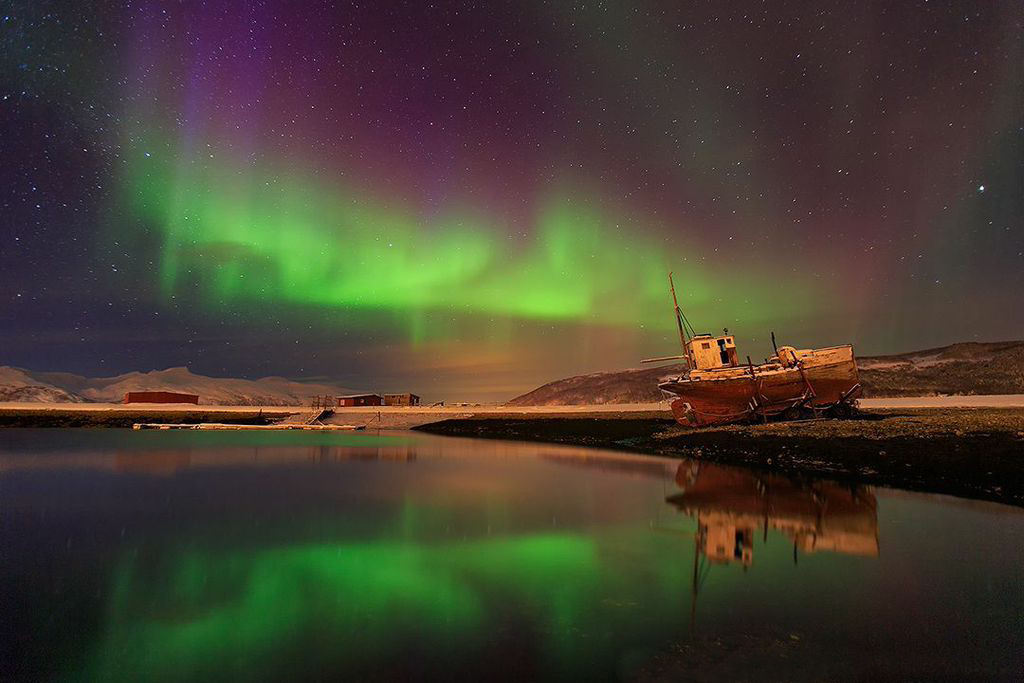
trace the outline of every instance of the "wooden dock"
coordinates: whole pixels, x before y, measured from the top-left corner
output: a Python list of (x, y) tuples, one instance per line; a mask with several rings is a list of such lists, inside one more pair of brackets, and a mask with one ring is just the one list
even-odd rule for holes
[(314, 407), (311, 413), (306, 418), (303, 423), (306, 425), (313, 425), (324, 424), (320, 421), (324, 418), (332, 416), (334, 412), (332, 407)]
[(282, 421), (266, 425), (257, 425), (214, 423), (136, 423), (132, 425), (134, 430), (274, 430), (348, 431), (363, 430), (367, 424), (345, 425), (324, 424), (322, 420), (335, 414), (332, 397), (322, 397), (318, 396), (310, 406), (310, 412), (298, 421), (291, 421), (287, 418)]
[(366, 425), (335, 425), (313, 424), (285, 423), (266, 425), (254, 425), (211, 423), (183, 424), (177, 423), (135, 423), (132, 430), (267, 430), (279, 431), (284, 430), (342, 431), (353, 431), (366, 429)]

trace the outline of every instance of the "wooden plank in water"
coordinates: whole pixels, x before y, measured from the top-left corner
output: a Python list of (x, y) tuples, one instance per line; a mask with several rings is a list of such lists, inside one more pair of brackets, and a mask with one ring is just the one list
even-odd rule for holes
[(135, 423), (132, 430), (169, 430), (173, 429), (186, 430), (287, 430), (347, 431), (360, 430), (365, 429), (366, 425), (327, 425), (305, 424), (243, 425), (215, 423), (181, 424), (169, 423)]

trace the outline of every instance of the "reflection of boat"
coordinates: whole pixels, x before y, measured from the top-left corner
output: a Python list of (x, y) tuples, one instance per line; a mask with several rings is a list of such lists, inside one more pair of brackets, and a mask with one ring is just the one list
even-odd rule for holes
[(679, 307), (670, 273), (670, 283), (683, 355), (644, 360), (650, 362), (683, 359), (688, 367), (685, 374), (662, 381), (658, 388), (674, 397), (670, 405), (676, 418), (681, 424), (699, 426), (740, 421), (745, 419), (778, 415), (789, 418), (797, 417), (804, 411), (828, 411), (839, 416), (845, 415), (860, 392), (856, 362), (850, 345), (798, 350), (791, 346), (776, 347), (774, 356), (755, 366), (748, 357), (744, 366), (738, 358), (734, 337), (726, 331), (722, 336), (695, 334)]
[(793, 541), (794, 560), (798, 551), (808, 553), (828, 551), (867, 556), (879, 555), (876, 500), (870, 489), (848, 487), (832, 482), (803, 483), (781, 476), (703, 463), (683, 462), (677, 471), (676, 482), (682, 491), (666, 500), (698, 521), (697, 546), (699, 553), (714, 563), (739, 562), (745, 567), (752, 565), (755, 530), (762, 529), (765, 543), (769, 529), (780, 532)]
[(676, 480), (681, 492), (668, 497), (667, 501), (697, 521), (696, 544), (693, 561), (691, 608), (691, 629), (695, 629), (697, 595), (709, 569), (702, 558), (713, 564), (741, 563), (745, 571), (753, 562), (755, 530), (762, 529), (762, 543), (768, 543), (768, 530), (779, 531), (793, 541), (793, 562), (797, 562), (799, 550), (808, 553), (827, 551), (874, 557), (879, 554), (876, 498), (869, 488), (846, 487), (834, 482), (801, 482), (782, 476), (700, 462), (683, 461), (677, 469)]

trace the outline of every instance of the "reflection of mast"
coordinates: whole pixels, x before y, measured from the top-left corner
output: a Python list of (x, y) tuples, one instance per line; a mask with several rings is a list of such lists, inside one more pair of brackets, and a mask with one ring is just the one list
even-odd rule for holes
[(701, 585), (707, 577), (710, 567), (705, 561), (705, 555), (701, 552), (702, 538), (702, 530), (698, 524), (698, 528), (694, 536), (695, 543), (693, 557), (693, 566), (691, 596), (690, 627), (691, 637), (695, 636), (696, 611), (698, 594)]
[(699, 559), (701, 555), (699, 551), (700, 542), (699, 533), (695, 537), (695, 544), (693, 558), (693, 573), (692, 584), (691, 605), (690, 624), (691, 636), (695, 635), (695, 622), (697, 598), (699, 587)]
[[(699, 525), (692, 537), (695, 543), (693, 553), (693, 566), (691, 588), (690, 626), (691, 636), (695, 634), (696, 609), (699, 590), (700, 586), (706, 578), (709, 568), (701, 551), (701, 529)], [(691, 534), (675, 529), (655, 526), (654, 529), (661, 532), (687, 537)]]

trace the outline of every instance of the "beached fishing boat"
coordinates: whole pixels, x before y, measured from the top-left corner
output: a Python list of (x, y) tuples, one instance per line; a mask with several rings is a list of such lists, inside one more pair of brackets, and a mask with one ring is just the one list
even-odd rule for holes
[(771, 339), (776, 354), (755, 366), (747, 356), (745, 365), (740, 361), (733, 336), (726, 330), (724, 335), (696, 334), (679, 307), (671, 274), (669, 278), (683, 355), (642, 360), (642, 362), (684, 360), (688, 368), (682, 375), (667, 378), (658, 384), (661, 390), (673, 397), (671, 408), (677, 420), (683, 425), (702, 426), (776, 417), (791, 419), (822, 413), (843, 417), (852, 413), (855, 401), (861, 391), (856, 362), (851, 344), (813, 349), (797, 349), (791, 346), (775, 346), (774, 332)]

